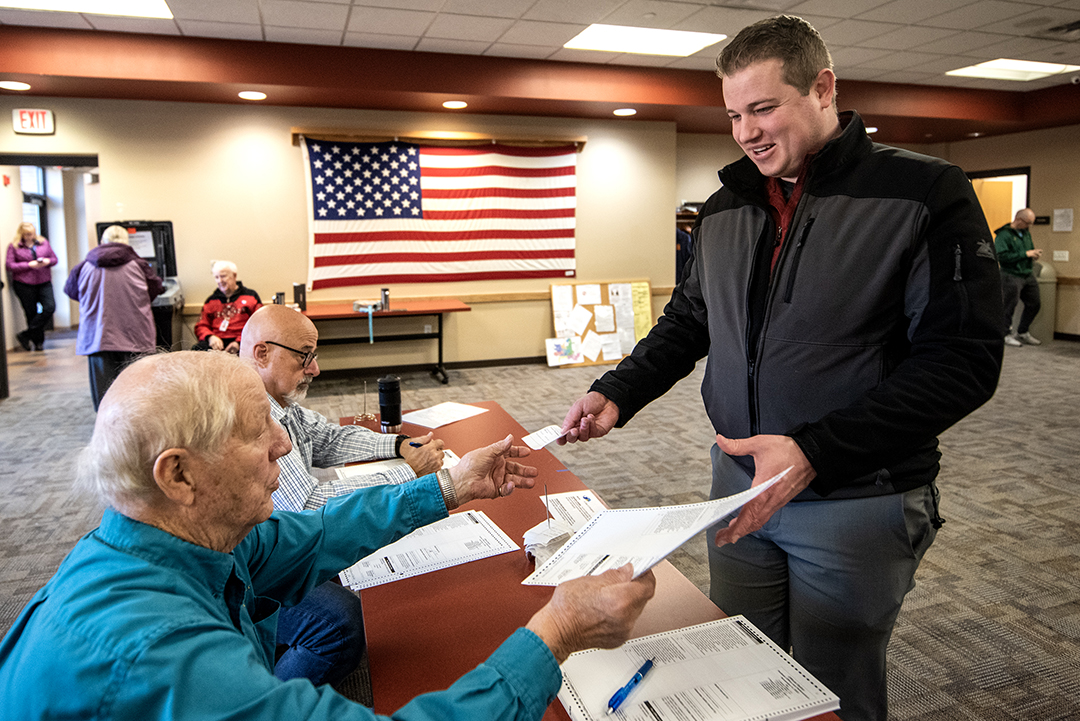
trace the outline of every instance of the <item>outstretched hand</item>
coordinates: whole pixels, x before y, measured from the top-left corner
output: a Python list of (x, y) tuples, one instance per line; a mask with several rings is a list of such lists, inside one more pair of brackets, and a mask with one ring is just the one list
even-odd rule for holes
[(561, 427), (562, 435), (556, 442), (560, 445), (602, 437), (612, 429), (619, 418), (619, 408), (615, 403), (600, 393), (591, 391), (575, 402), (567, 414)]
[(759, 529), (770, 519), (772, 515), (808, 486), (817, 474), (795, 441), (786, 435), (759, 435), (741, 439), (729, 439), (717, 433), (717, 442), (719, 449), (731, 456), (752, 456), (755, 463), (755, 473), (752, 486), (756, 486), (791, 466), (791, 470), (771, 487), (744, 505), (737, 516), (727, 526), (716, 533), (715, 540), (717, 546), (735, 542), (742, 537)]
[(509, 435), (503, 440), (465, 454), (457, 465), (449, 469), (459, 505), (480, 498), (494, 498), (510, 495), (515, 487), (532, 488), (539, 473), (537, 469), (507, 459), (528, 456), (531, 450), (524, 446), (512, 446), (513, 435)]
[(626, 641), (638, 617), (655, 592), (656, 580), (651, 570), (632, 580), (633, 568), (629, 563), (617, 569), (611, 569), (597, 576), (585, 576), (565, 582), (556, 587), (552, 599), (532, 617), (526, 627), (538, 635), (550, 649), (560, 664), (573, 652), (590, 648), (615, 648)]

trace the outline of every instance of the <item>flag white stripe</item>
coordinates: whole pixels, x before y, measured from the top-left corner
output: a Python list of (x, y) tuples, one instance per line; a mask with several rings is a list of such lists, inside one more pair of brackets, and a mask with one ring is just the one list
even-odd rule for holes
[(492, 166), (499, 166), (516, 168), (545, 169), (568, 167), (572, 168), (576, 167), (576, 154), (548, 156), (514, 156), (495, 153), (486, 153), (474, 155), (442, 155), (430, 153), (426, 153), (421, 150), (420, 157), (420, 167), (461, 168)]
[(328, 234), (340, 232), (361, 233), (411, 232), (452, 233), (498, 230), (508, 231), (569, 230), (575, 229), (575, 217), (564, 217), (530, 219), (528, 218), (492, 218), (461, 220), (440, 220), (436, 221), (407, 218), (390, 218), (383, 220), (320, 220), (312, 222), (313, 232), (317, 234)]
[(347, 264), (313, 268), (312, 281), (325, 280), (341, 277), (356, 277), (386, 275), (454, 274), (546, 270), (574, 270), (574, 258), (555, 258), (557, 259), (494, 260), (478, 261), (472, 260), (456, 262), (439, 261), (412, 263), (389, 263)]
[(529, 251), (574, 249), (575, 245), (574, 237), (568, 238), (534, 239), (490, 239), (466, 241), (405, 241), (330, 243), (320, 244), (320, 257), (349, 255), (395, 253), (435, 253), (484, 252), (506, 250), (524, 250)]
[(421, 176), (421, 188), (452, 189), (490, 188), (529, 189), (576, 188), (576, 176), (572, 175), (541, 177), (529, 177), (484, 175), (484, 176), (448, 177)]

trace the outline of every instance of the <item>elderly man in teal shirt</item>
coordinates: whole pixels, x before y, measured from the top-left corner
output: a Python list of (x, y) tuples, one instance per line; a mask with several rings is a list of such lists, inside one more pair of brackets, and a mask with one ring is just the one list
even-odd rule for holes
[[(315, 687), (307, 679), (279, 680), (273, 674), (278, 610), (297, 603), (308, 591), (376, 549), (441, 518), (460, 503), (510, 494), (515, 486), (532, 487), (536, 470), (508, 459), (528, 453), (507, 439), (466, 455), (449, 474), (426, 476), (402, 485), (375, 487), (333, 500), (318, 512), (272, 514), (271, 492), (277, 487), (278, 459), (291, 449), (287, 434), (273, 419), (261, 380), (247, 364), (226, 354), (176, 353), (142, 358), (122, 373), (105, 396), (90, 443), (80, 462), (79, 485), (94, 492), (107, 506), (100, 526), (79, 541), (49, 583), (29, 602), (0, 646), (0, 697), (5, 721), (52, 718), (135, 719), (372, 719), (375, 714), (325, 686)], [(419, 697), (393, 715), (398, 719), (539, 719), (557, 692), (561, 679), (558, 664), (576, 649), (621, 645), (656, 586), (650, 573), (632, 582), (630, 567), (558, 586), (551, 601), (486, 660), (447, 690)]]

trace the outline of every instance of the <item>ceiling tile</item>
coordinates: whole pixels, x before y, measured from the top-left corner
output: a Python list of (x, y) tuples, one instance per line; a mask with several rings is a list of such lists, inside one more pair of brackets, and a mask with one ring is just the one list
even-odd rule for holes
[(445, 0), (359, 0), (354, 7), (354, 12), (358, 7), (367, 6), (388, 9), (396, 9), (434, 12), (440, 10), (444, 4)]
[(979, 2), (945, 13), (931, 17), (921, 22), (938, 27), (954, 28), (961, 30), (984, 27), (1021, 14), (1031, 7), (1020, 3), (1008, 2), (1001, 0), (981, 0)]
[(602, 23), (615, 25), (669, 29), (701, 8), (699, 5), (680, 2), (666, 2), (655, 0), (630, 0), (602, 18)]
[(258, 24), (245, 24), (207, 21), (186, 19), (178, 20), (176, 22), (184, 36), (236, 39), (254, 41), (259, 41), (263, 40), (262, 26)]
[(257, 0), (232, 0), (226, 3), (219, 0), (168, 0), (168, 5), (175, 18), (184, 19), (231, 23), (259, 24), (261, 20)]
[(954, 30), (923, 27), (917, 26), (903, 26), (897, 29), (878, 36), (866, 39), (858, 44), (868, 47), (902, 50), (914, 48), (924, 44), (957, 34)]
[(858, 80), (865, 81), (874, 80), (886, 71), (879, 69), (875, 69), (860, 67), (852, 67), (842, 71), (838, 71), (837, 76), (838, 87), (840, 88), (840, 95), (843, 96), (843, 81), (848, 80)]
[(353, 47), (364, 47), (369, 48), (413, 51), (420, 40), (419, 36), (405, 36), (381, 34), (347, 32), (344, 38), (343, 45)]
[(170, 19), (122, 17), (117, 16), (88, 14), (83, 15), (93, 28), (104, 31), (140, 33), (164, 35), (180, 35), (179, 30), (174, 20)]
[(578, 0), (536, 0), (535, 4), (524, 14), (523, 19), (592, 24), (599, 22), (612, 11), (623, 4), (626, 0), (592, 0), (588, 2), (582, 2)]
[[(534, 4), (534, 0), (499, 0), (495, 2), (488, 0), (446, 0), (443, 4), (435, 3), (435, 7), (429, 9), (436, 9), (446, 13), (483, 16), (490, 16), (512, 18), (518, 18)], [(368, 5), (368, 0), (363, 1)]]
[(972, 0), (893, 0), (893, 1), (863, 13), (856, 14), (852, 13), (847, 17), (856, 17), (860, 19), (892, 22), (908, 24), (971, 4)]
[(896, 52), (861, 63), (861, 67), (874, 68), (890, 71), (903, 70), (927, 63), (935, 60), (939, 60), (940, 56), (922, 53), (910, 52)]
[(487, 56), (504, 57), (510, 57), (534, 59), (545, 59), (554, 52), (551, 46), (537, 45), (515, 44), (501, 43), (493, 43), (483, 54)]
[(961, 54), (973, 49), (985, 47), (1004, 40), (1005, 36), (973, 31), (956, 33), (942, 40), (921, 44), (918, 48), (921, 52)]
[(805, 18), (806, 14), (814, 14), (839, 18), (846, 18), (853, 17), (872, 9), (887, 4), (890, 0), (807, 0), (790, 8), (790, 13)]
[(345, 5), (305, 2), (298, 0), (264, 0), (261, 4), (264, 23), (268, 26), (276, 26), (280, 28), (297, 28), (327, 30), (339, 31), (339, 37), (345, 26), (349, 8)]
[(1038, 8), (1010, 18), (1006, 20), (981, 27), (980, 29), (989, 32), (997, 32), (1013, 35), (1036, 35), (1051, 28), (1080, 21), (1080, 11), (1063, 8)]
[(514, 21), (506, 18), (490, 18), (440, 13), (435, 18), (425, 33), (425, 37), (475, 41), (495, 42), (502, 36)]
[(927, 73), (921, 73), (909, 70), (888, 71), (873, 79), (877, 82), (902, 83), (915, 83), (926, 82), (935, 79), (935, 75)]
[(1021, 37), (1010, 39), (982, 48), (982, 52), (989, 57), (996, 58), (1000, 57), (1015, 58), (1022, 54), (1024, 59), (1048, 62), (1054, 62), (1052, 53), (1070, 48), (1074, 44), (1049, 41), (1034, 38)]
[(618, 55), (618, 53), (560, 48), (548, 58), (551, 60), (571, 62), (600, 63), (605, 64)]
[(863, 63), (886, 56), (891, 53), (887, 50), (853, 47), (837, 48), (832, 54), (834, 65), (837, 69), (837, 74), (842, 75), (841, 70), (849, 68), (860, 67)]
[(675, 59), (668, 67), (679, 69), (707, 71), (714, 74), (716, 69), (715, 61), (717, 52), (707, 56), (697, 54), (684, 58)]
[(325, 45), (340, 45), (344, 33), (339, 30), (333, 30), (291, 27), (281, 27), (266, 25), (265, 30), (267, 41), (302, 44)]
[(77, 13), (31, 11), (7, 9), (0, 9), (0, 23), (6, 24), (56, 28), (91, 30), (92, 26), (83, 16)]
[(650, 55), (627, 53), (623, 53), (612, 59), (609, 64), (644, 67), (663, 67), (668, 66), (675, 59), (671, 56)]
[(470, 55), (480, 55), (490, 46), (490, 42), (481, 42), (461, 40), (422, 37), (416, 47), (416, 51)]
[(567, 42), (585, 29), (585, 25), (517, 20), (499, 39), (499, 43), (505, 43), (527, 45), (548, 45), (559, 49)]
[(745, 27), (775, 14), (770, 11), (738, 9), (712, 6), (704, 8), (675, 24), (671, 29), (725, 34), (731, 37)]
[(422, 36), (435, 17), (435, 13), (406, 10), (355, 6), (349, 17), (348, 32), (400, 35), (409, 35)]
[(870, 22), (858, 20), (844, 20), (819, 31), (830, 49), (835, 45), (839, 46), (864, 44), (864, 41), (898, 30), (898, 25), (888, 23)]

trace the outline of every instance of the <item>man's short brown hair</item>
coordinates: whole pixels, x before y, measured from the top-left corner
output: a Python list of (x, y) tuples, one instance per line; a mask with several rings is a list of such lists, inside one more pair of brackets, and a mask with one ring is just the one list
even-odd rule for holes
[(830, 53), (822, 38), (815, 28), (803, 19), (788, 15), (779, 15), (755, 23), (742, 29), (720, 53), (716, 61), (718, 77), (730, 75), (755, 63), (771, 59), (782, 60), (784, 82), (794, 87), (804, 96), (808, 94), (820, 71), (825, 68), (832, 69), (833, 65)]

